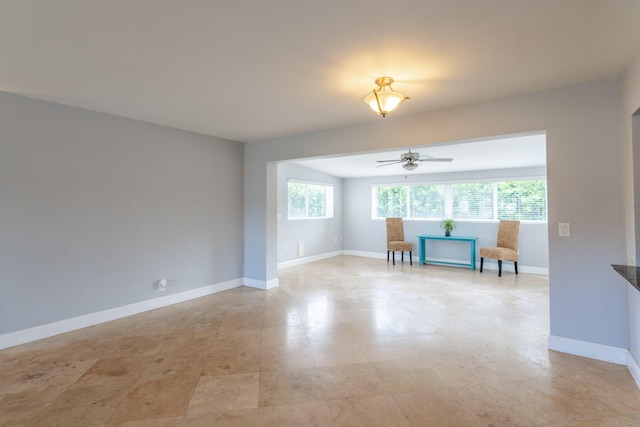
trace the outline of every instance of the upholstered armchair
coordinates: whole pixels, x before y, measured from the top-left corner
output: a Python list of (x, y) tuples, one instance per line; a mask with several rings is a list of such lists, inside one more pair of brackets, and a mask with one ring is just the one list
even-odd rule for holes
[(484, 257), (498, 260), (499, 277), (501, 277), (502, 269), (502, 260), (514, 261), (515, 274), (518, 274), (517, 261), (518, 263), (518, 238), (520, 221), (514, 220), (501, 220), (499, 226), (497, 242), (496, 247), (486, 247), (480, 248), (480, 271), (482, 274)]
[(387, 244), (387, 261), (389, 261), (389, 254), (392, 253), (393, 265), (395, 265), (395, 251), (401, 251), (401, 260), (404, 261), (404, 252), (408, 250), (409, 254), (410, 265), (412, 265), (412, 243), (410, 242), (404, 241), (403, 225), (402, 218), (386, 218)]

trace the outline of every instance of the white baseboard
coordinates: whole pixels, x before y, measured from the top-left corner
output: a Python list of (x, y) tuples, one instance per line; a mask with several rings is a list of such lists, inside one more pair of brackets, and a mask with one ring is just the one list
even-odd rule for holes
[[(518, 271), (522, 273), (545, 275), (548, 276), (549, 272), (548, 268), (540, 267), (534, 267), (518, 264)], [(498, 266), (497, 262), (487, 262), (485, 259), (483, 270), (491, 270), (498, 271)], [(508, 261), (503, 262), (503, 271), (514, 271), (514, 267), (512, 262)], [(476, 269), (480, 269), (480, 263), (478, 260), (476, 263)]]
[(283, 261), (285, 262), (278, 263), (277, 268), (278, 270), (282, 269), (301, 265), (316, 261), (317, 261), (338, 256), (343, 254), (342, 250), (337, 251), (306, 257), (288, 261)]
[(268, 280), (268, 281), (256, 279), (248, 278), (244, 278), (243, 281), (245, 286), (247, 286), (259, 289), (266, 290), (279, 286), (279, 281), (276, 277), (276, 279)]
[[(381, 259), (386, 259), (386, 253), (382, 253), (348, 250), (342, 251), (344, 255), (357, 256)], [(527, 266), (519, 265), (519, 272), (533, 274), (548, 275), (548, 268)], [(462, 260), (446, 259), (434, 258), (433, 261), (456, 263), (468, 263), (468, 260)], [(497, 271), (498, 267), (497, 263), (485, 262), (483, 269), (486, 270), (493, 270)], [(418, 256), (414, 253), (412, 257), (414, 263), (419, 262)], [(508, 270), (510, 268), (503, 263), (503, 271)], [(476, 263), (476, 270), (479, 270), (480, 264), (478, 260)], [(464, 269), (469, 267), (460, 266)], [(510, 270), (513, 271), (513, 265)], [(396, 260), (398, 260), (398, 256)]]
[(628, 369), (638, 388), (640, 388), (640, 367), (637, 362), (634, 358), (631, 352), (627, 351), (627, 361), (626, 365)]
[(178, 293), (156, 298), (84, 315), (5, 334), (0, 336), (0, 350), (44, 338), (118, 319), (197, 298), (238, 287), (243, 285), (243, 279), (232, 280), (206, 286)]
[(382, 259), (386, 259), (386, 253), (366, 252), (366, 251), (344, 250), (343, 251), (343, 255), (354, 256), (373, 258)]
[(600, 344), (578, 340), (551, 335), (550, 334), (548, 342), (548, 348), (552, 350), (584, 357), (622, 365), (628, 365), (628, 358), (631, 356), (627, 349)]

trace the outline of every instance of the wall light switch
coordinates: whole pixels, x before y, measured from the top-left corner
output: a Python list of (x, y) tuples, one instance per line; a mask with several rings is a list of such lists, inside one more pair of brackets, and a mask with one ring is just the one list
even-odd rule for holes
[(559, 223), (559, 236), (562, 237), (570, 237), (570, 223)]

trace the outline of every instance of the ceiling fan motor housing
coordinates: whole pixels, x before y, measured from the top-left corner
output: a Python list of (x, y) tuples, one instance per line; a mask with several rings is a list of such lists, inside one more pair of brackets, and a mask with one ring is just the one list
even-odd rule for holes
[(407, 153), (403, 153), (401, 156), (401, 160), (404, 161), (418, 161), (420, 156), (419, 153), (409, 152)]

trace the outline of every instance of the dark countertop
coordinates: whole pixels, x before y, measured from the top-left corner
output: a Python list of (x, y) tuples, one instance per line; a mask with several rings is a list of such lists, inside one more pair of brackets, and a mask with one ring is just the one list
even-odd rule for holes
[(640, 291), (639, 282), (640, 284), (640, 276), (639, 278), (640, 271), (635, 266), (627, 265), (617, 265), (613, 264), (612, 266), (614, 269), (616, 271), (638, 290)]

